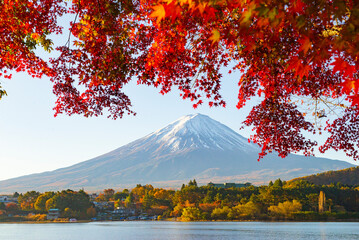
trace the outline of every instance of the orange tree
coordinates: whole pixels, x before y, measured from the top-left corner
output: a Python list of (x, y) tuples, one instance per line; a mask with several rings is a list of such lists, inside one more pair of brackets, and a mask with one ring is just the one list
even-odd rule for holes
[[(317, 133), (316, 121), (327, 116), (322, 106), (342, 108), (341, 112), (325, 123), (325, 128), (329, 133), (327, 140), (319, 149), (323, 152), (329, 149), (343, 150), (354, 159), (358, 159), (358, 105), (359, 101), (358, 60), (359, 4), (352, 0), (159, 0), (73, 0), (68, 2), (57, 0), (2, 0), (0, 18), (0, 69), (4, 78), (12, 77), (8, 70), (27, 71), (34, 77), (49, 76), (54, 85), (54, 92), (57, 96), (55, 115), (60, 113), (96, 116), (107, 110), (112, 118), (122, 117), (124, 113), (133, 114), (130, 98), (121, 90), (131, 79), (140, 84), (150, 85), (160, 88), (160, 93), (165, 94), (175, 87), (181, 91), (181, 98), (193, 100), (195, 108), (206, 100), (210, 106), (226, 106), (219, 92), (222, 78), (221, 69), (231, 66), (229, 73), (240, 70), (242, 76), (237, 80), (239, 88), (237, 108), (242, 108), (253, 96), (260, 96), (261, 103), (253, 107), (243, 125), (253, 126), (254, 134), (251, 139), (262, 147), (261, 157), (273, 150), (283, 157), (292, 152), (302, 152), (307, 155), (311, 155), (318, 143), (303, 136), (303, 131)], [(60, 33), (61, 29), (56, 20), (65, 13), (72, 14), (74, 20), (70, 26), (71, 34), (65, 46), (56, 46), (61, 55), (47, 62), (37, 56), (34, 51), (37, 45), (50, 51), (53, 45), (49, 36)], [(314, 102), (312, 121), (294, 100), (297, 96)], [(0, 97), (7, 93), (0, 88)]]

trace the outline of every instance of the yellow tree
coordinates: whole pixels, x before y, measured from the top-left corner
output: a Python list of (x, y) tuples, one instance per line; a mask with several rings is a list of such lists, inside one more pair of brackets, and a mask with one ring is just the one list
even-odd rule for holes
[(268, 209), (273, 215), (278, 216), (291, 217), (293, 213), (297, 212), (302, 210), (302, 205), (299, 201), (295, 200), (291, 201), (286, 201), (282, 203), (280, 203), (276, 206), (270, 206)]
[(321, 213), (325, 211), (326, 209), (326, 200), (325, 193), (322, 191), (321, 190), (319, 195), (318, 202), (318, 211)]

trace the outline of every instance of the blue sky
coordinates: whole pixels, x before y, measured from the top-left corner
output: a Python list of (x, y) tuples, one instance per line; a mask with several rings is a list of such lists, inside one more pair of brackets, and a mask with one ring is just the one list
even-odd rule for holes
[[(48, 78), (34, 79), (23, 73), (16, 73), (11, 80), (0, 78), (0, 83), (9, 95), (0, 100), (0, 180), (11, 178), (28, 174), (54, 170), (87, 160), (115, 149), (152, 132), (187, 114), (200, 113), (205, 114), (237, 131), (245, 137), (249, 137), (251, 133), (249, 128), (239, 131), (241, 124), (253, 105), (249, 105), (240, 110), (236, 109), (238, 89), (237, 83), (240, 75), (224, 75), (221, 92), (227, 103), (227, 108), (209, 108), (206, 103), (196, 109), (192, 109), (192, 103), (188, 100), (182, 100), (179, 96), (179, 92), (175, 91), (163, 96), (159, 94), (159, 90), (152, 87), (136, 85), (136, 81), (125, 87), (124, 91), (132, 99), (133, 109), (137, 112), (137, 116), (126, 116), (122, 119), (112, 120), (104, 116), (96, 118), (87, 118), (80, 116), (70, 116), (62, 115), (55, 118), (53, 109), (56, 98), (52, 93), (52, 85)], [(350, 161), (343, 153), (330, 152), (325, 155), (317, 154), (317, 156)], [(68, 34), (65, 30), (63, 36), (54, 37), (55, 45), (63, 45), (67, 40)], [(55, 51), (49, 54), (39, 51), (40, 55), (45, 58), (57, 56)], [(59, 24), (66, 26), (71, 19), (62, 18)], [(323, 141), (323, 136), (315, 136), (319, 142)]]

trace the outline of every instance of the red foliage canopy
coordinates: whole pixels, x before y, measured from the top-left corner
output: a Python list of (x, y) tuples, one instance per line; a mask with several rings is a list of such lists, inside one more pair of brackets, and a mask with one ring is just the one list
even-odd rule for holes
[[(359, 2), (351, 0), (217, 0), (73, 0), (69, 7), (61, 0), (2, 0), (0, 18), (0, 69), (4, 77), (10, 77), (6, 70), (27, 71), (33, 76), (40, 77), (44, 74), (50, 76), (54, 84), (54, 92), (58, 97), (55, 108), (56, 113), (81, 114), (88, 116), (97, 116), (107, 109), (113, 118), (122, 117), (124, 113), (132, 114), (130, 99), (122, 91), (123, 86), (135, 78), (138, 83), (159, 87), (162, 94), (169, 92), (175, 86), (182, 92), (181, 97), (193, 101), (195, 108), (207, 98), (209, 106), (226, 106), (219, 93), (222, 76), (220, 72), (223, 67), (234, 66), (230, 72), (239, 71), (243, 73), (238, 81), (239, 89), (237, 108), (242, 108), (253, 96), (260, 96), (262, 102), (253, 108), (244, 124), (253, 127), (255, 135), (250, 139), (262, 146), (261, 157), (274, 149), (283, 157), (292, 152), (303, 152), (311, 155), (317, 143), (304, 137), (303, 130), (315, 133), (315, 125), (293, 99), (297, 97), (314, 100), (316, 106), (312, 111), (314, 121), (325, 116), (320, 104), (331, 104), (344, 109), (333, 122), (328, 121), (325, 128), (330, 134), (326, 143), (319, 148), (323, 152), (330, 148), (346, 151), (349, 156), (358, 159), (358, 125), (359, 83), (358, 79), (359, 60)], [(50, 50), (52, 43), (48, 35), (61, 33), (61, 27), (57, 25), (56, 19), (65, 13), (74, 15), (70, 30), (74, 40), (69, 39), (68, 45), (55, 48), (62, 54), (48, 63), (34, 54), (34, 48), (38, 45)], [(335, 99), (345, 99), (344, 104), (333, 104)], [(0, 97), (5, 93), (0, 88)]]

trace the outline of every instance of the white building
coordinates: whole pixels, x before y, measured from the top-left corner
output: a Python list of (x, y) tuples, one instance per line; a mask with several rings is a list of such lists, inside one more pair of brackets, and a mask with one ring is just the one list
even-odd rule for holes
[(7, 196), (0, 196), (0, 202), (5, 202), (3, 203), (10, 201), (8, 199), (10, 198)]
[(60, 210), (58, 209), (49, 209), (49, 211), (47, 215), (47, 219), (49, 220), (53, 220), (59, 218), (60, 214)]

